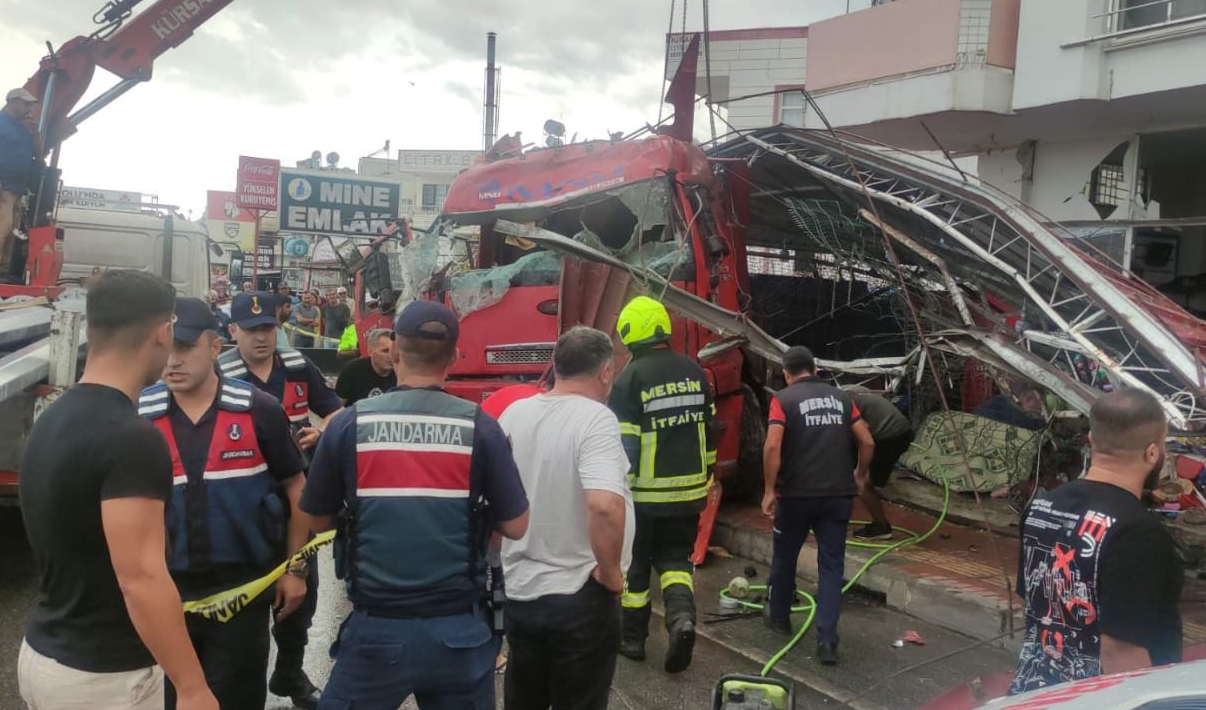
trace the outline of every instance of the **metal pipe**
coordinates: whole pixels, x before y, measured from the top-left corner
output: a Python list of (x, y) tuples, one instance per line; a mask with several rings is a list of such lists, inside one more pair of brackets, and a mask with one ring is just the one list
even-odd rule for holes
[(487, 32), (487, 61), (485, 77), (485, 103), (484, 107), (483, 152), (489, 151), (494, 146), (497, 130), (497, 99), (496, 92), (497, 88), (496, 73), (496, 32)]
[[(0, 359), (0, 404), (14, 397), (26, 389), (48, 378), (50, 366), (50, 348), (49, 337), (25, 347)], [(80, 337), (81, 350), (87, 341), (86, 331), (81, 328)]]
[(52, 309), (42, 306), (24, 308), (8, 312), (0, 312), (0, 348), (36, 338), (44, 337), (49, 333)]
[[(919, 205), (823, 170), (801, 159), (780, 147), (747, 135), (746, 140), (763, 150), (780, 156), (818, 178), (840, 185), (861, 195), (865, 190), (875, 199), (912, 214), (929, 223), (1013, 282), (1056, 326), (1084, 348), (1091, 357), (1130, 386), (1142, 389), (1160, 397), (1159, 393), (1123, 369), (1120, 363), (1082, 333), (1073, 330), (1070, 323), (1032, 286), (1018, 270)], [(1165, 360), (1186, 383), (1196, 382), (1196, 367), (1193, 355), (1158, 323), (1141, 311), (1138, 305), (1130, 302), (1105, 284), (1101, 290), (1092, 285), (1102, 281), (1092, 270), (1094, 268), (1057, 240), (1045, 245), (1047, 249), (1058, 254), (1050, 256), (1079, 287), (1102, 307), (1113, 297), (1114, 302), (1108, 305), (1118, 310), (1117, 321), (1134, 329), (1143, 341), (1163, 356)], [(1166, 399), (1162, 399), (1163, 407), (1175, 425), (1182, 426), (1185, 422), (1185, 415)], [(1020, 217), (1017, 210), (1008, 209), (1009, 217)], [(1151, 334), (1158, 334), (1157, 338), (1144, 337)], [(1145, 325), (1154, 332), (1144, 332)], [(854, 153), (853, 145), (845, 148)], [(1036, 222), (1033, 227), (1041, 228)]]
[(43, 137), (47, 137), (47, 130), (49, 125), (51, 106), (53, 100), (58, 77), (58, 71), (50, 71), (42, 100), (42, 109), (38, 124), (39, 135)]
[(163, 219), (163, 270), (160, 275), (163, 276), (163, 280), (172, 283), (172, 253), (176, 247), (176, 223), (170, 211)]
[(69, 116), (68, 121), (73, 128), (78, 128), (79, 124), (90, 117), (143, 81), (139, 79), (127, 79), (120, 82)]
[(1162, 23), (1113, 31), (1066, 43), (1060, 45), (1061, 49), (1075, 48), (1107, 40), (1127, 37), (1158, 29), (1177, 27), (1193, 24), (1200, 23), (1205, 15), (1200, 14), (1192, 16), (1174, 19)]

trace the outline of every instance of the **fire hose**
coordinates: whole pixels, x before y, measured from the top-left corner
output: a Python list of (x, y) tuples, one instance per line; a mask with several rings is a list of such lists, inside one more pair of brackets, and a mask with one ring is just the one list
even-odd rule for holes
[[(842, 588), (842, 594), (848, 592), (869, 569), (886, 555), (906, 547), (922, 543), (936, 532), (944, 522), (949, 509), (950, 497), (949, 483), (944, 479), (943, 483), (944, 495), (943, 506), (939, 516), (928, 530), (921, 534), (900, 526), (892, 526), (893, 531), (906, 535), (905, 539), (889, 542), (862, 541), (856, 540), (846, 542), (848, 546), (879, 550), (859, 567)], [(808, 613), (805, 621), (788, 643), (773, 655), (760, 671), (760, 676), (767, 677), (775, 666), (795, 647), (812, 625), (816, 612), (816, 602), (814, 597), (805, 591), (797, 590), (796, 594), (802, 600), (801, 604), (791, 607), (791, 613)], [(730, 595), (729, 586), (719, 591), (721, 598), (730, 600), (742, 608), (752, 611), (763, 609), (763, 603), (747, 601)], [(766, 591), (767, 585), (750, 585), (749, 591)], [(865, 525), (872, 521), (852, 520), (849, 525)]]

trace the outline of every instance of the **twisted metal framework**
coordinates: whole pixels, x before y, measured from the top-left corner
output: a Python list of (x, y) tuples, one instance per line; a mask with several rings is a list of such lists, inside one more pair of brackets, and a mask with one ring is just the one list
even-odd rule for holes
[[(1206, 325), (1145, 284), (1106, 267), (1051, 231), (1031, 210), (1007, 196), (940, 166), (902, 153), (840, 140), (828, 134), (779, 126), (749, 133), (715, 148), (713, 156), (748, 159), (757, 197), (771, 198), (786, 210), (785, 219), (750, 230), (750, 243), (782, 248), (819, 247), (834, 254), (837, 260), (861, 264), (894, 283), (902, 273), (921, 286), (921, 308), (929, 318), (939, 317), (936, 327), (985, 325), (1004, 333), (1055, 369), (1087, 381), (1095, 368), (1115, 385), (1145, 388), (1160, 397), (1175, 428), (1206, 424), (1206, 410), (1197, 403), (1204, 394), (1201, 349), (1206, 343)], [(841, 222), (853, 221), (848, 212), (857, 210), (862, 227), (834, 229), (838, 239), (823, 239), (825, 230), (809, 229), (810, 199), (835, 198), (848, 206)], [(1014, 329), (1007, 328), (1001, 314), (986, 306), (989, 297), (1006, 303), (1020, 319)], [(880, 229), (897, 243), (900, 272), (885, 253)], [(867, 197), (877, 204), (869, 211)]]

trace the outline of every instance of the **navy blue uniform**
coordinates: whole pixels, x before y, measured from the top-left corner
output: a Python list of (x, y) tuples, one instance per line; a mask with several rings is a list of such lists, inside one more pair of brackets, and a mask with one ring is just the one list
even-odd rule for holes
[[(241, 585), (266, 573), (282, 560), (289, 506), (279, 484), (302, 472), (304, 463), (279, 402), (243, 381), (222, 380), (211, 408), (194, 423), (176, 404), (163, 383), (145, 389), (139, 400), (139, 413), (152, 421), (168, 441), (173, 467), (173, 492), (167, 508), (169, 569), (184, 600), (192, 600)], [(211, 688), (224, 710), (258, 710), (266, 704), (266, 675), (269, 646), (269, 613), (273, 592), (269, 589), (225, 623), (195, 615), (186, 617), (189, 633)], [(168, 682), (166, 708), (175, 708), (175, 691)]]
[(321, 439), (313, 460), (300, 507), (314, 516), (344, 515), (335, 546), (337, 572), (345, 581), (353, 609), (331, 650), (336, 663), (319, 708), (362, 707), (372, 710), (394, 710), (413, 693), (423, 710), (438, 708), (494, 707), (494, 662), (500, 647), (484, 609), (487, 543), (496, 521), (516, 519), (529, 506), (506, 438), (498, 424), (476, 405), (436, 389), (401, 388), (360, 402), (336, 416)]
[(798, 555), (809, 534), (816, 536), (818, 552), (818, 590), (816, 605), (817, 638), (819, 643), (838, 643), (837, 628), (840, 615), (846, 533), (858, 487), (854, 476), (856, 447), (852, 427), (862, 416), (849, 394), (815, 377), (806, 377), (776, 393), (771, 403), (768, 425), (784, 427), (781, 465), (777, 480), (778, 501), (775, 513), (772, 562), (768, 583), (770, 587), (768, 603), (769, 615), (774, 621), (786, 624), (795, 595), (795, 583)]
[[(219, 369), (224, 376), (246, 381), (279, 400), (294, 429), (310, 426), (310, 411), (323, 418), (342, 408), (342, 402), (326, 383), (322, 374), (310, 360), (297, 351), (290, 348), (279, 350), (273, 357), (273, 368), (266, 383), (250, 372), (236, 348), (225, 352), (219, 359)], [(302, 663), (312, 621), (317, 608), (319, 581), (317, 564), (311, 564), (308, 569), (306, 597), (301, 607), (283, 620), (273, 625), (273, 635), (279, 651), (274, 677), (296, 678), (298, 687), (309, 685), (308, 678), (303, 682)]]

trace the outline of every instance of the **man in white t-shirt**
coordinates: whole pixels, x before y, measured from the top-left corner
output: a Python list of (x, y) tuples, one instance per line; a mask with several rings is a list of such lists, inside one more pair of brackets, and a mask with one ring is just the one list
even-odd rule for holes
[(579, 326), (562, 335), (554, 350), (555, 387), (550, 392), (529, 397), (508, 407), (499, 420), (512, 442), (513, 455), (530, 502), (531, 516), (527, 535), (518, 540), (504, 540), (502, 549), (507, 605), (505, 626), (510, 652), (504, 687), (504, 703), (507, 710), (605, 710), (620, 642), (620, 596), (631, 557), (635, 515), (627, 481), (628, 464), (616, 416), (606, 406), (613, 379), (611, 338), (600, 330)]

